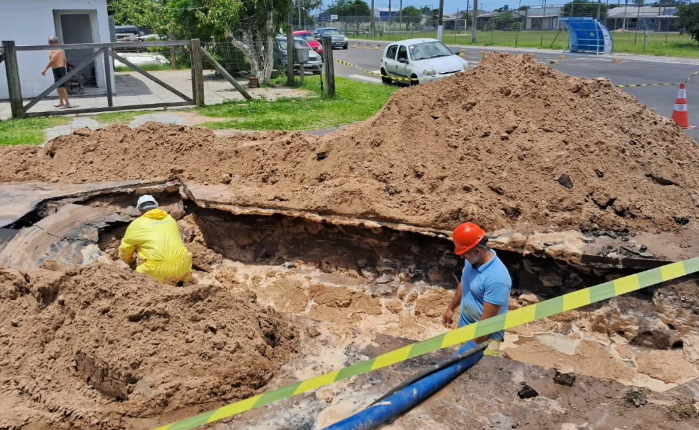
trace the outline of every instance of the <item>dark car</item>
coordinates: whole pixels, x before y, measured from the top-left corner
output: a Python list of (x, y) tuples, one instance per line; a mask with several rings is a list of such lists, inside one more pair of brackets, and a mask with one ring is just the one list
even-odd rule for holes
[(333, 48), (337, 48), (348, 49), (348, 38), (341, 33), (338, 29), (332, 28), (320, 28), (315, 31), (319, 39), (323, 37), (328, 36), (332, 38), (332, 44)]
[[(307, 42), (300, 38), (294, 38), (294, 47), (297, 49), (309, 49), (309, 61), (304, 64), (304, 71), (310, 71), (314, 74), (321, 74), (323, 62), (321, 55), (312, 50)], [(283, 37), (276, 37), (275, 40), (273, 55), (274, 55), (275, 67), (279, 70), (285, 70), (287, 65), (287, 38), (282, 36)], [(294, 68), (296, 69), (300, 69), (300, 64), (295, 61)]]
[(115, 34), (117, 39), (133, 39), (137, 38), (142, 35), (140, 30), (138, 27), (131, 25), (116, 25), (115, 28)]

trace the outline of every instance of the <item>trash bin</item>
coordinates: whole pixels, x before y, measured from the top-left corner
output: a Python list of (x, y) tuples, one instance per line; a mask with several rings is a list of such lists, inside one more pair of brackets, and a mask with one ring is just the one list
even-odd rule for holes
[(301, 64), (308, 63), (310, 58), (310, 53), (309, 55), (310, 49), (307, 47), (295, 47), (296, 51), (296, 58), (297, 62)]

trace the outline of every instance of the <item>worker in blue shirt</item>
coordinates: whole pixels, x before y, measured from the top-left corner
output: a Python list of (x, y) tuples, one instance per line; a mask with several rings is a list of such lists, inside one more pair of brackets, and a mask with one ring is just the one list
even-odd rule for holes
[[(508, 270), (494, 251), (487, 247), (488, 238), (485, 231), (475, 224), (471, 223), (465, 223), (460, 225), (454, 230), (453, 239), (455, 246), (455, 254), (465, 259), (465, 265), (455, 294), (443, 316), (443, 325), (447, 328), (452, 327), (454, 310), (461, 304), (458, 328), (501, 314), (508, 312), (510, 293), (512, 282)], [(479, 344), (487, 340), (488, 345), (484, 355), (499, 356), (500, 345), (504, 338), (504, 330), (487, 336), (483, 336), (473, 340)]]

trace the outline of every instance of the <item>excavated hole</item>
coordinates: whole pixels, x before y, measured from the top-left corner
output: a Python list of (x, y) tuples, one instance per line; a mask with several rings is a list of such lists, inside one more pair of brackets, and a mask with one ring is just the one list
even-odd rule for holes
[[(222, 210), (201, 208), (189, 200), (181, 201), (178, 193), (163, 193), (157, 197), (162, 208), (170, 212), (178, 220), (185, 243), (194, 255), (194, 269), (205, 272), (215, 272), (227, 262), (242, 263), (242, 272), (246, 266), (263, 267), (275, 270), (294, 270), (317, 282), (364, 291), (374, 297), (385, 299), (400, 297), (406, 290), (415, 291), (420, 295), (432, 290), (454, 293), (464, 262), (454, 254), (451, 241), (414, 232), (397, 231), (386, 227), (371, 227), (334, 224), (281, 215), (236, 215)], [(587, 267), (505, 251), (496, 251), (510, 271), (513, 281), (512, 297), (516, 298), (523, 294), (532, 293), (542, 300), (614, 279), (632, 272), (627, 270), (604, 269)], [(115, 224), (100, 233), (99, 248), (114, 260), (118, 259), (118, 244), (128, 225)], [(106, 206), (137, 215), (132, 205), (136, 197), (130, 194), (101, 195), (83, 203), (95, 206)], [(254, 280), (255, 275), (252, 270), (248, 277)]]
[[(180, 200), (177, 194), (157, 196), (164, 209), (173, 213), (178, 220), (185, 244), (192, 253), (196, 278), (217, 281), (232, 288), (245, 287), (254, 291), (259, 302), (287, 314), (353, 329), (369, 329), (391, 335), (421, 340), (443, 332), (441, 316), (454, 293), (464, 262), (453, 254), (452, 242), (446, 238), (376, 226), (342, 225), (282, 215), (237, 215), (221, 209), (201, 208), (192, 200)], [(589, 345), (602, 335), (628, 346), (637, 354), (649, 354), (652, 350), (681, 351), (684, 347), (680, 331), (675, 325), (660, 323), (659, 313), (654, 304), (654, 289), (643, 290), (564, 314), (517, 332), (510, 358), (527, 362), (529, 358), (540, 356), (530, 344), (538, 342), (561, 345), (577, 340), (578, 349), (583, 351), (580, 360), (594, 360), (599, 352), (590, 352)], [(512, 275), (513, 285), (510, 305), (512, 309), (619, 278), (631, 274), (633, 270), (603, 269), (505, 251), (496, 251)], [(101, 231), (99, 248), (114, 260), (118, 258), (117, 248), (126, 228), (126, 223)], [(124, 211), (136, 200), (134, 195), (101, 196), (86, 203), (93, 205), (109, 206)], [(275, 344), (274, 333), (270, 332), (266, 343)], [(609, 346), (603, 354), (614, 354), (614, 347)], [(621, 356), (619, 363), (632, 363)], [(548, 366), (553, 362), (533, 363)], [(600, 373), (603, 378), (617, 378)]]

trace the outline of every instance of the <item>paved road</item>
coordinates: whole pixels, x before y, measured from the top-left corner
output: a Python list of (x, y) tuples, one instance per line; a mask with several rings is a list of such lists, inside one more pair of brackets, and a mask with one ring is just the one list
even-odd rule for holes
[[(483, 52), (492, 52), (535, 53), (537, 60), (567, 74), (592, 78), (603, 77), (610, 79), (613, 83), (619, 85), (682, 82), (699, 69), (699, 61), (690, 59), (672, 59), (624, 56), (614, 56), (622, 61), (616, 64), (609, 56), (597, 56), (570, 54), (565, 54), (565, 59), (559, 59), (561, 52), (547, 51), (530, 51), (518, 49), (450, 46), (456, 52), (464, 47), (467, 61), (477, 64)], [(643, 103), (665, 116), (671, 117), (677, 93), (678, 86), (659, 86), (654, 87), (626, 88), (622, 90), (635, 96)], [(365, 70), (377, 71), (385, 43), (370, 42), (372, 49), (351, 48), (347, 50), (334, 50), (335, 58), (351, 63)], [(699, 75), (688, 85), (687, 92), (688, 96), (690, 124), (699, 126)], [(379, 78), (356, 69), (336, 63), (336, 75), (379, 84)], [(699, 129), (686, 131), (699, 142)], [(549, 64), (553, 60), (557, 60), (559, 64)], [(380, 50), (374, 49), (378, 45)]]

